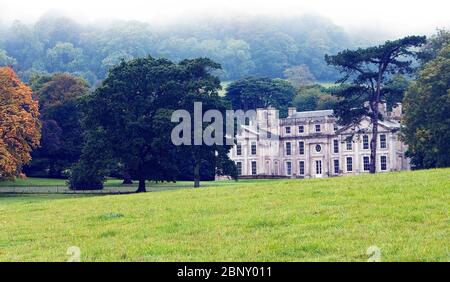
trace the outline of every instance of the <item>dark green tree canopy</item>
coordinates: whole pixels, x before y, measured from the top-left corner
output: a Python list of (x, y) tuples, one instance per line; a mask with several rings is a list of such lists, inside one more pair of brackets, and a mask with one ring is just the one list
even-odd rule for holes
[(296, 94), (293, 99), (293, 106), (299, 111), (308, 111), (319, 110), (332, 109), (337, 101), (336, 97), (330, 94), (332, 90), (326, 88), (320, 85), (310, 85), (306, 86), (302, 86), (298, 88)]
[(229, 85), (226, 90), (226, 98), (231, 102), (233, 109), (252, 110), (250, 109), (264, 108), (271, 106), (280, 110), (280, 116), (285, 116), (287, 113), (287, 109), (292, 102), (292, 100), (295, 94), (295, 88), (287, 81), (280, 79), (276, 79), (252, 77), (248, 77), (234, 82)]
[(78, 99), (89, 94), (89, 89), (88, 84), (83, 79), (67, 73), (58, 73), (51, 75), (44, 74), (33, 76), (30, 82), (34, 93), (33, 94), (39, 102), (42, 125), (42, 134), (41, 147), (32, 152), (32, 162), (23, 170), (29, 175), (34, 175), (50, 177), (64, 177), (63, 172), (68, 169), (73, 163), (77, 162), (81, 154), (83, 139), (83, 135), (80, 120), (80, 112), (77, 106)]
[[(133, 176), (139, 180), (141, 185), (145, 185), (145, 179), (154, 179), (164, 163), (158, 157), (158, 143), (154, 140), (166, 138), (170, 143), (170, 130), (155, 130), (156, 120), (160, 120), (162, 113), (175, 109), (177, 99), (183, 95), (183, 77), (177, 65), (165, 59), (155, 59), (151, 57), (132, 60), (128, 62), (123, 61), (109, 71), (109, 75), (98, 89), (91, 95), (85, 98), (82, 104), (84, 115), (83, 123), (88, 131), (97, 131), (97, 134), (91, 134), (92, 137), (101, 138), (107, 152), (104, 157), (113, 156), (122, 163), (126, 164)], [(165, 157), (170, 157), (170, 152), (166, 152)]]
[[(145, 192), (145, 180), (166, 181), (176, 181), (178, 169), (176, 159), (184, 157), (188, 160), (210, 160), (215, 164), (215, 146), (187, 146), (186, 148), (174, 146), (171, 140), (171, 132), (175, 124), (171, 122), (171, 115), (174, 110), (185, 109), (193, 113), (193, 102), (203, 102), (205, 110), (209, 108), (220, 109), (222, 100), (216, 92), (220, 87), (220, 80), (210, 73), (221, 66), (208, 59), (204, 58), (184, 60), (177, 64), (165, 59), (157, 59), (150, 57), (135, 59), (127, 62), (123, 61), (110, 70), (109, 74), (102, 84), (94, 93), (83, 100), (82, 105), (84, 114), (83, 123), (87, 130), (89, 138), (98, 139), (103, 146), (101, 151), (93, 152), (84, 158), (92, 158), (92, 153), (96, 154), (98, 159), (110, 158), (125, 165), (133, 178), (139, 180), (138, 192)], [(91, 140), (86, 141), (91, 144), (96, 144)]]
[(426, 63), (418, 74), (417, 79), (409, 88), (405, 96), (403, 105), (405, 113), (403, 119), (404, 126), (402, 130), (405, 143), (409, 145), (407, 154), (412, 160), (412, 164), (417, 168), (423, 168), (446, 167), (450, 166), (450, 60), (450, 41), (447, 41), (447, 45), (444, 45), (434, 59), (432, 59)]
[[(194, 102), (201, 102), (203, 112), (210, 110), (217, 110), (222, 114), (222, 118), (226, 116), (226, 110), (232, 109), (230, 103), (218, 95), (218, 91), (221, 87), (219, 78), (211, 74), (212, 71), (220, 69), (220, 65), (208, 59), (202, 58), (190, 60), (183, 60), (180, 65), (188, 75), (190, 81), (187, 85), (185, 95), (180, 98), (178, 105), (179, 109), (183, 109), (189, 112), (193, 118), (194, 114)], [(208, 169), (219, 175), (230, 175), (235, 179), (237, 175), (237, 171), (235, 165), (227, 155), (232, 146), (226, 145), (226, 137), (224, 133), (222, 137), (222, 145), (216, 144), (211, 145), (201, 144), (203, 145), (187, 146), (183, 145), (178, 148), (179, 158), (190, 161), (183, 161), (179, 163), (183, 166), (192, 166), (194, 170), (193, 174), (194, 186), (199, 188), (200, 180), (201, 170)], [(194, 144), (194, 120), (191, 118), (191, 144)], [(205, 129), (212, 123), (210, 122), (202, 122), (202, 128)], [(226, 125), (224, 122), (222, 130), (226, 132)]]

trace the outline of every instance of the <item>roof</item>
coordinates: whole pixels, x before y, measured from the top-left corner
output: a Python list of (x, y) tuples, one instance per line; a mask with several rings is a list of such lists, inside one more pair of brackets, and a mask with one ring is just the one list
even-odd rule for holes
[(378, 121), (379, 124), (383, 125), (388, 128), (400, 128), (400, 123), (395, 121), (388, 120), (384, 120), (382, 121)]
[[(379, 120), (378, 123), (379, 126), (383, 127), (388, 130), (393, 130), (398, 129), (402, 126), (401, 125), (400, 123), (396, 121), (386, 120)], [(341, 134), (347, 130), (355, 127), (355, 124), (350, 124), (352, 125), (347, 125), (341, 128), (336, 132), (337, 134)], [(368, 117), (363, 117), (360, 121), (360, 122), (364, 119), (369, 120), (370, 123), (370, 121)], [(360, 123), (356, 125), (356, 127), (360, 128), (359, 127)]]
[(320, 110), (316, 111), (310, 111), (296, 112), (286, 118), (308, 118), (319, 117), (332, 116), (333, 114), (333, 110)]

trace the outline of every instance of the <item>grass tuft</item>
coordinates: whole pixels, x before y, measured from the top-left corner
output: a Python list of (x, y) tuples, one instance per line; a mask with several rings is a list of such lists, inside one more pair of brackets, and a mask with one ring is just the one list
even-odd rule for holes
[(108, 220), (124, 217), (124, 215), (120, 213), (109, 213), (102, 215), (98, 218), (101, 220)]

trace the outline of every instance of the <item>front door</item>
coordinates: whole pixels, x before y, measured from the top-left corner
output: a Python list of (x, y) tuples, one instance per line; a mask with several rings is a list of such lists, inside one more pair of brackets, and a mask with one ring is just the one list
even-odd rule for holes
[(315, 163), (315, 177), (318, 178), (322, 177), (322, 160), (316, 160)]

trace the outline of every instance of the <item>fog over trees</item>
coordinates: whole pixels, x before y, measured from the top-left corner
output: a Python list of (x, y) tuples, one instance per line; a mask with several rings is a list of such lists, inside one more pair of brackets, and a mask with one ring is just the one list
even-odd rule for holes
[(208, 57), (222, 65), (222, 70), (216, 74), (223, 80), (234, 80), (247, 76), (263, 76), (273, 78), (285, 78), (285, 70), (301, 66), (303, 70), (319, 81), (329, 81), (338, 78), (338, 73), (323, 61), (324, 54), (337, 53), (339, 50), (372, 44), (359, 36), (349, 34), (342, 28), (334, 24), (328, 19), (315, 15), (308, 15), (283, 19), (263, 17), (240, 18), (236, 20), (226, 19), (219, 19), (207, 21), (185, 22), (181, 21), (171, 25), (158, 26), (136, 21), (113, 21), (106, 23), (82, 23), (68, 17), (46, 14), (33, 24), (25, 24), (19, 21), (0, 25), (0, 65), (11, 65), (24, 81), (28, 81), (33, 72), (67, 72), (84, 77), (93, 86), (103, 79), (109, 69), (120, 61), (150, 55), (157, 58), (162, 57), (175, 61), (187, 58)]

